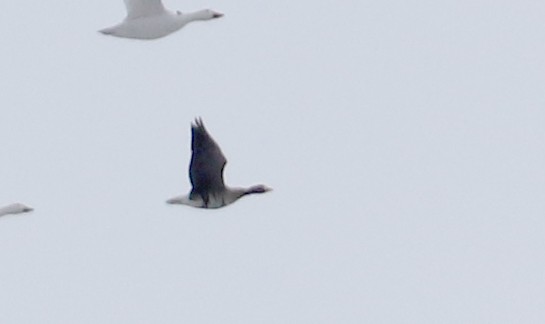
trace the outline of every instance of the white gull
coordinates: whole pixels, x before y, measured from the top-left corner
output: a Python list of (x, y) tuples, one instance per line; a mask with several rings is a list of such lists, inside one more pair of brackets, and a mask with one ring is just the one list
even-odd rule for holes
[(114, 26), (100, 30), (102, 34), (126, 38), (141, 39), (157, 39), (168, 35), (180, 29), (188, 23), (193, 21), (206, 20), (222, 17), (223, 14), (207, 9), (186, 13), (169, 11), (165, 8), (160, 0), (124, 0), (127, 11), (127, 17), (120, 23)]

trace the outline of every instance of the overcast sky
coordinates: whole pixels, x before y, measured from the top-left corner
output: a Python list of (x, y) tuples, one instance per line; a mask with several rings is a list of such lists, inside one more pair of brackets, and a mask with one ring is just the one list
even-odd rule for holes
[[(226, 14), (222, 19), (189, 24), (180, 31), (157, 41), (137, 41), (104, 36), (96, 31), (122, 21), (125, 11), (122, 0), (52, 1), (5, 1), (0, 4), (0, 100), (2, 121), (0, 129), (0, 206), (19, 201), (35, 208), (32, 214), (0, 217), (0, 320), (1, 324), (48, 323), (541, 323), (545, 321), (545, 25), (543, 1), (404, 1), (200, 1), (164, 0), (168, 9), (188, 11), (209, 7)], [(228, 159), (225, 176), (229, 185), (242, 186), (263, 183), (275, 189), (272, 193), (247, 197), (221, 210), (203, 210), (165, 204), (166, 199), (189, 191), (190, 121), (200, 115)]]

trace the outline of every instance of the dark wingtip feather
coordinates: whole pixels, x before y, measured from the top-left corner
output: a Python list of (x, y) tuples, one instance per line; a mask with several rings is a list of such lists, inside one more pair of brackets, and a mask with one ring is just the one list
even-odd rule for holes
[(196, 117), (194, 121), (195, 122), (191, 124), (192, 128), (201, 129), (205, 129), (204, 124), (201, 117)]
[(201, 117), (197, 117), (192, 124), (192, 151), (198, 148), (203, 149), (208, 149), (213, 146), (217, 145), (208, 133), (205, 127)]

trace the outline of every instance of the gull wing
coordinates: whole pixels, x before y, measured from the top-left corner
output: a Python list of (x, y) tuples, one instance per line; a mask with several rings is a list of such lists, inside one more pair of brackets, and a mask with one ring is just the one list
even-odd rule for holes
[(127, 19), (134, 19), (148, 16), (152, 16), (160, 14), (164, 12), (165, 10), (161, 0), (124, 0), (127, 11)]
[(196, 119), (195, 124), (192, 124), (192, 155), (189, 172), (190, 178), (193, 188), (191, 192), (191, 198), (196, 194), (201, 196), (205, 202), (208, 200), (209, 193), (213, 193), (221, 191), (225, 188), (223, 177), (223, 171), (227, 161), (221, 150), (217, 144), (207, 131), (201, 119)]

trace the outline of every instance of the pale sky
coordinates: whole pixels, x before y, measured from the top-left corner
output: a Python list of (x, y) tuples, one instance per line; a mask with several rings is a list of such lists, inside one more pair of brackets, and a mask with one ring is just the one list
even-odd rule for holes
[[(537, 1), (231, 1), (163, 0), (169, 9), (187, 11), (210, 7), (226, 15), (214, 21), (193, 23), (166, 38), (154, 41), (127, 40), (101, 35), (96, 31), (121, 21), (125, 14), (122, 0), (77, 2), (55, 1), (1, 2), (0, 13), (2, 48), (0, 52), (2, 126), (0, 130), (0, 206), (19, 201), (35, 208), (34, 213), (0, 217), (0, 324), (45, 323), (344, 323), (543, 323), (545, 319), (545, 149), (545, 3)], [(272, 193), (247, 197), (221, 210), (202, 210), (164, 204), (166, 199), (189, 191), (190, 121), (200, 115), (228, 159), (225, 175), (228, 185), (241, 186), (263, 183), (275, 189)]]

